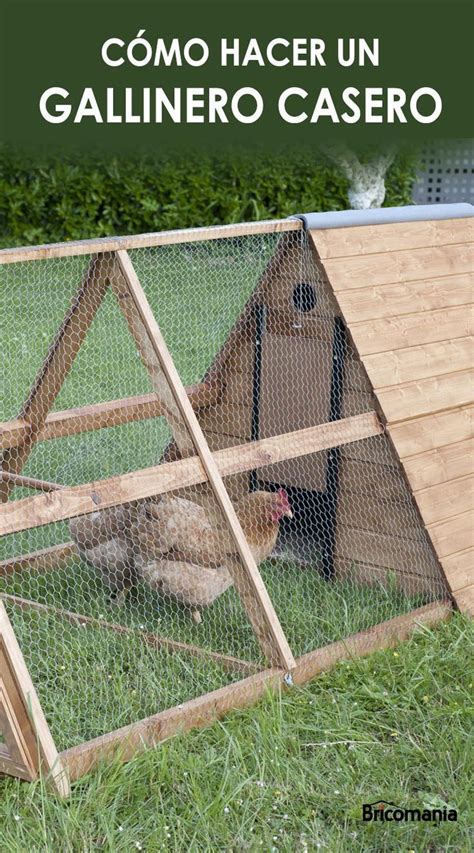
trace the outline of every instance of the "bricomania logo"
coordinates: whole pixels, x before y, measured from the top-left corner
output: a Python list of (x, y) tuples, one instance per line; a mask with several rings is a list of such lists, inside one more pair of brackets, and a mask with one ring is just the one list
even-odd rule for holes
[(434, 822), (457, 821), (457, 809), (447, 807), (439, 808), (406, 808), (400, 807), (391, 802), (379, 800), (368, 804), (362, 803), (362, 821), (367, 822), (415, 822), (419, 821), (428, 822)]

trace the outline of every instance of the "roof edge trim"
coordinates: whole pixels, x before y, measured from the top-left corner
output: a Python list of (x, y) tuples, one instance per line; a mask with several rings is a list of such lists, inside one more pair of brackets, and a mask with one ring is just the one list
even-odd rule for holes
[(359, 210), (347, 210), (299, 214), (292, 217), (302, 220), (307, 230), (339, 228), (369, 225), (391, 224), (406, 222), (441, 220), (470, 217), (474, 217), (474, 206), (468, 203), (454, 203), (448, 204), (413, 205), (400, 207), (374, 208)]

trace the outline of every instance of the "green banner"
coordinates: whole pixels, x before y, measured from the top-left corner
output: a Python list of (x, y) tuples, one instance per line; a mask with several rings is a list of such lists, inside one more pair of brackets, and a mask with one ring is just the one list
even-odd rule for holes
[(112, 0), (2, 1), (1, 10), (0, 140), (17, 145), (33, 145), (36, 149), (67, 146), (104, 147), (108, 150), (146, 148), (154, 151), (185, 146), (257, 145), (268, 149), (285, 144), (316, 144), (331, 137), (355, 144), (472, 136), (472, 3), (465, 0), (370, 0), (343, 2), (336, 0), (271, 0), (226, 0), (137, 2)]

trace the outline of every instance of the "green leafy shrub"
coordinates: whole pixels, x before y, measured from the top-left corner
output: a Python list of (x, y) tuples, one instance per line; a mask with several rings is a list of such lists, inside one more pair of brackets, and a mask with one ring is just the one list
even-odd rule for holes
[[(194, 154), (171, 157), (134, 156), (126, 158), (85, 155), (41, 158), (3, 148), (0, 152), (0, 240), (3, 246), (67, 240), (269, 218), (280, 218), (302, 211), (343, 209), (347, 207), (347, 183), (341, 173), (321, 157), (306, 151), (272, 156), (243, 154), (203, 155)], [(388, 174), (386, 206), (409, 203), (413, 174), (413, 159), (408, 155), (400, 155)]]

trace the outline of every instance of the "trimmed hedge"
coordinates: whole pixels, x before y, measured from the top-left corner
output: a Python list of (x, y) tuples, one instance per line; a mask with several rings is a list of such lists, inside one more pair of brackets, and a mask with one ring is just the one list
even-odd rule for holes
[[(91, 155), (37, 158), (0, 148), (0, 242), (4, 245), (32, 244), (165, 229), (281, 217), (308, 210), (343, 209), (347, 207), (347, 183), (332, 165), (306, 152), (268, 157), (247, 154), (167, 157), (138, 156), (126, 159)], [(401, 154), (387, 176), (386, 206), (409, 203), (413, 176), (413, 157)]]

